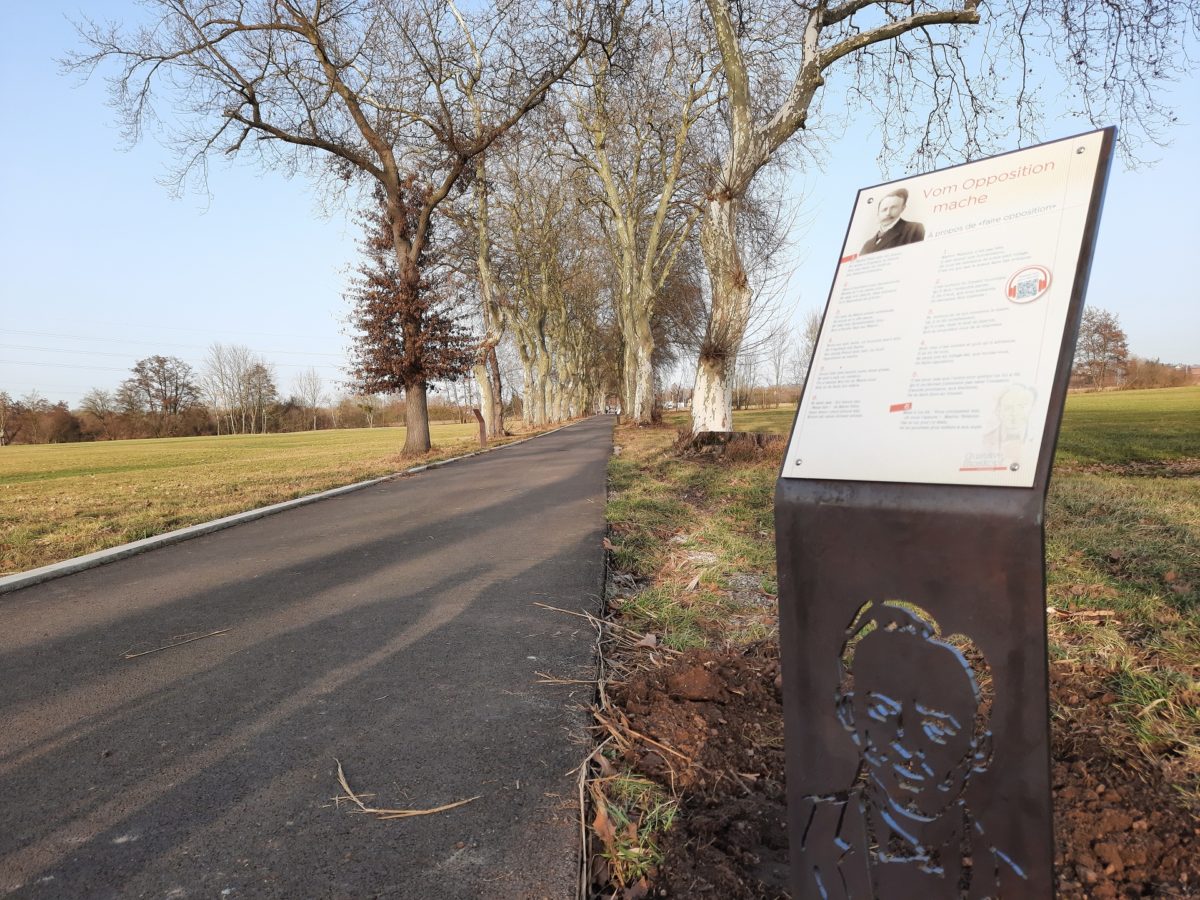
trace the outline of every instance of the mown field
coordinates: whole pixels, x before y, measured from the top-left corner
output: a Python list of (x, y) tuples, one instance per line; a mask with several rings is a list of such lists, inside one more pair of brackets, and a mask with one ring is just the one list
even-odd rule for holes
[(1056, 460), (1057, 471), (1074, 470), (1084, 465), (1109, 465), (1132, 466), (1141, 463), (1160, 465), (1200, 459), (1200, 386), (1182, 388), (1075, 394), (1069, 395)]
[(0, 447), (0, 575), (17, 572), (253, 508), (395, 472), (423, 462), (454, 456), (477, 448), (477, 425), (433, 425), (431, 431), (434, 450), (423, 460), (406, 460), (399, 456), (406, 436), (403, 428), (336, 430), (283, 434), (186, 438)]

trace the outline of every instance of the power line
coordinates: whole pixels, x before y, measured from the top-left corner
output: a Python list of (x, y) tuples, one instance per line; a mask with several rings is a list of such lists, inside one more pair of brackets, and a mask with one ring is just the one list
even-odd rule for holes
[(109, 352), (92, 350), (85, 350), (66, 348), (55, 348), (13, 344), (0, 344), (0, 348), (12, 350), (28, 350), (42, 352), (67, 353), (92, 355), (123, 358), (127, 358), (131, 355), (128, 353)]
[[(76, 335), (52, 332), (5, 329), (4, 333), (85, 341), (90, 341), (114, 344), (136, 344), (146, 346), (161, 347), (165, 346), (183, 349), (208, 350), (209, 346), (178, 344), (169, 342)], [(266, 354), (341, 357), (345, 354), (320, 351), (282, 350), (256, 350), (255, 352)], [(0, 345), (14, 349), (24, 349), (45, 350), (53, 352), (93, 352), (97, 355), (124, 355), (122, 354), (108, 354), (101, 351), (79, 351), (63, 348), (20, 347), (16, 345)]]
[(119, 322), (108, 319), (101, 321), (80, 319), (75, 317), (70, 318), (47, 316), (49, 320), (68, 321), (74, 324), (84, 324), (108, 327), (151, 329), (158, 331), (175, 331), (194, 334), (211, 334), (216, 333), (234, 335), (250, 335), (264, 337), (275, 337), (285, 339), (324, 339), (315, 335), (301, 335), (273, 332), (255, 332), (236, 329), (197, 328), (163, 324), (151, 321), (132, 322)]
[(80, 365), (65, 363), (30, 361), (6, 360), (0, 360), (0, 365), (21, 365), (43, 367), (64, 368), (103, 371), (127, 372), (131, 370), (126, 368), (92, 365)]

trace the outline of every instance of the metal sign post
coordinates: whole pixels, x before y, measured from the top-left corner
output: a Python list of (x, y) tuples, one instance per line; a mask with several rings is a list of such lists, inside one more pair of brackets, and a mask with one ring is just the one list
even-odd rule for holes
[(775, 496), (793, 897), (799, 898), (1049, 898), (1053, 894), (1043, 511), (1115, 133), (1107, 129), (860, 191)]

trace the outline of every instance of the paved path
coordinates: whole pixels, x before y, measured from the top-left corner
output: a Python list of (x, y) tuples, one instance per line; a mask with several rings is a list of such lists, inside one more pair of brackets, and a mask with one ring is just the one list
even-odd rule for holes
[[(0, 597), (0, 894), (34, 897), (255, 897), (570, 898), (575, 889), (579, 835), (574, 767), (583, 759), (590, 685), (539, 685), (537, 672), (587, 680), (593, 675), (593, 635), (585, 620), (534, 605), (596, 610), (602, 588), (605, 465), (611, 446), (611, 419), (596, 418), (525, 444), (284, 513)], [(467, 806), (424, 817), (380, 821), (338, 804), (335, 758), (340, 759), (351, 787), (383, 807), (426, 808), (481, 795)], [(228, 632), (132, 659), (124, 655), (223, 629)]]

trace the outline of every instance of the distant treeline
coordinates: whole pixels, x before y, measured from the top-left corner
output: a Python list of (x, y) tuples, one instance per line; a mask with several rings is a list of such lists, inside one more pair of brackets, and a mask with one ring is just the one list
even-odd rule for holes
[[(245, 346), (213, 344), (199, 374), (177, 357), (155, 355), (138, 361), (115, 391), (95, 389), (85, 394), (75, 409), (62, 402), (52, 403), (35, 390), (18, 399), (0, 390), (0, 446), (17, 443), (33, 444), (125, 439), (303, 431), (336, 428), (360, 428), (404, 424), (405, 412), (403, 396), (379, 394), (327, 396), (321, 377), (312, 368), (298, 375), (286, 397), (279, 391), (273, 366)], [(471, 406), (478, 405), (467, 382), (461, 392), (452, 384), (448, 397), (431, 396), (429, 419), (436, 422), (474, 422)]]
[[(59, 443), (146, 438), (215, 435), (230, 433), (227, 413), (218, 414), (203, 404), (195, 404), (172, 413), (109, 410), (98, 412), (84, 408), (72, 409), (65, 403), (52, 403), (35, 394), (16, 400), (0, 390), (0, 445)], [(255, 424), (254, 433), (275, 433), (342, 428), (362, 428), (404, 425), (405, 411), (403, 397), (364, 397), (346, 396), (329, 405), (313, 408), (304, 406), (294, 397), (271, 403)], [(432, 401), (429, 405), (430, 420), (439, 423), (466, 423), (475, 421), (470, 408)]]
[(1077, 368), (1072, 377), (1071, 386), (1072, 390), (1125, 390), (1180, 387), (1200, 383), (1200, 366), (1164, 363), (1158, 360), (1132, 356), (1114, 365), (1108, 366), (1102, 372), (1081, 371)]

